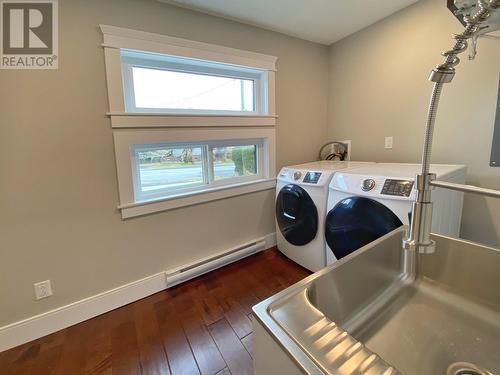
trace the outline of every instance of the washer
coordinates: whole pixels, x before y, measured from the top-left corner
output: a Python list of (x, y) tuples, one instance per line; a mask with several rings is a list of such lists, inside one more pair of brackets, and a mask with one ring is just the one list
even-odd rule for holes
[(312, 271), (316, 271), (326, 266), (324, 228), (324, 221), (326, 210), (328, 186), (335, 171), (344, 170), (370, 164), (371, 163), (357, 162), (321, 161), (282, 168), (277, 178), (276, 199), (277, 248), (287, 257), (304, 267)]
[[(336, 172), (330, 183), (325, 224), (326, 256), (327, 264), (333, 263), (372, 241), (403, 225), (409, 225), (411, 218), (412, 204), (416, 197), (416, 193), (414, 181), (421, 168), (421, 164), (408, 164), (378, 163), (374, 165)], [(463, 193), (438, 189), (433, 190), (432, 197), (434, 205), (433, 209), (432, 232), (457, 237), (459, 234), (463, 200)], [(431, 165), (431, 173), (436, 173), (439, 180), (458, 183), (465, 183), (466, 171), (466, 166), (460, 165)]]

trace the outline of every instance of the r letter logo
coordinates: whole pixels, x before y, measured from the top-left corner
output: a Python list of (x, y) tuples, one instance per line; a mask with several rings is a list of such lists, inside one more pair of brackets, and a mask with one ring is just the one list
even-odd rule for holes
[(58, 69), (58, 23), (57, 0), (33, 0), (29, 1), (13, 0), (0, 0), (1, 44), (0, 51), (0, 69)]

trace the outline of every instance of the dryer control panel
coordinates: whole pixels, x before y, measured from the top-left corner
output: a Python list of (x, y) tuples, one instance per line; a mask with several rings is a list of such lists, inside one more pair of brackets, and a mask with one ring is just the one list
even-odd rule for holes
[(404, 180), (386, 179), (382, 188), (381, 194), (386, 195), (409, 197), (411, 192), (415, 181), (408, 180)]

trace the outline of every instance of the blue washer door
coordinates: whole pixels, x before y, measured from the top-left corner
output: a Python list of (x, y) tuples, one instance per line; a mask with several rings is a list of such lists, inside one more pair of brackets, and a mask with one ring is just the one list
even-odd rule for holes
[(363, 197), (352, 197), (341, 200), (327, 215), (325, 225), (325, 235), (326, 241), (337, 259), (341, 259), (367, 244), (403, 225), (400, 219), (388, 208), (384, 205), (374, 200)]
[(290, 243), (297, 246), (302, 246), (307, 244), (315, 238), (318, 231), (318, 214), (316, 206), (308, 193), (302, 187), (292, 184), (288, 184), (281, 189), (276, 200), (276, 217), (279, 228), (285, 239)]

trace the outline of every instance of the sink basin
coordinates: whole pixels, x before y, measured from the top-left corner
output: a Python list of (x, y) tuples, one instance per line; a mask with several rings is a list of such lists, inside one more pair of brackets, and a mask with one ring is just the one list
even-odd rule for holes
[[(373, 374), (438, 375), (500, 374), (500, 251), (473, 243), (435, 235), (436, 253), (412, 257), (400, 246), (406, 229), (401, 227), (331, 266), (320, 271), (256, 306), (254, 310), (258, 320), (306, 373), (331, 374)], [(408, 272), (416, 261), (417, 273)]]

